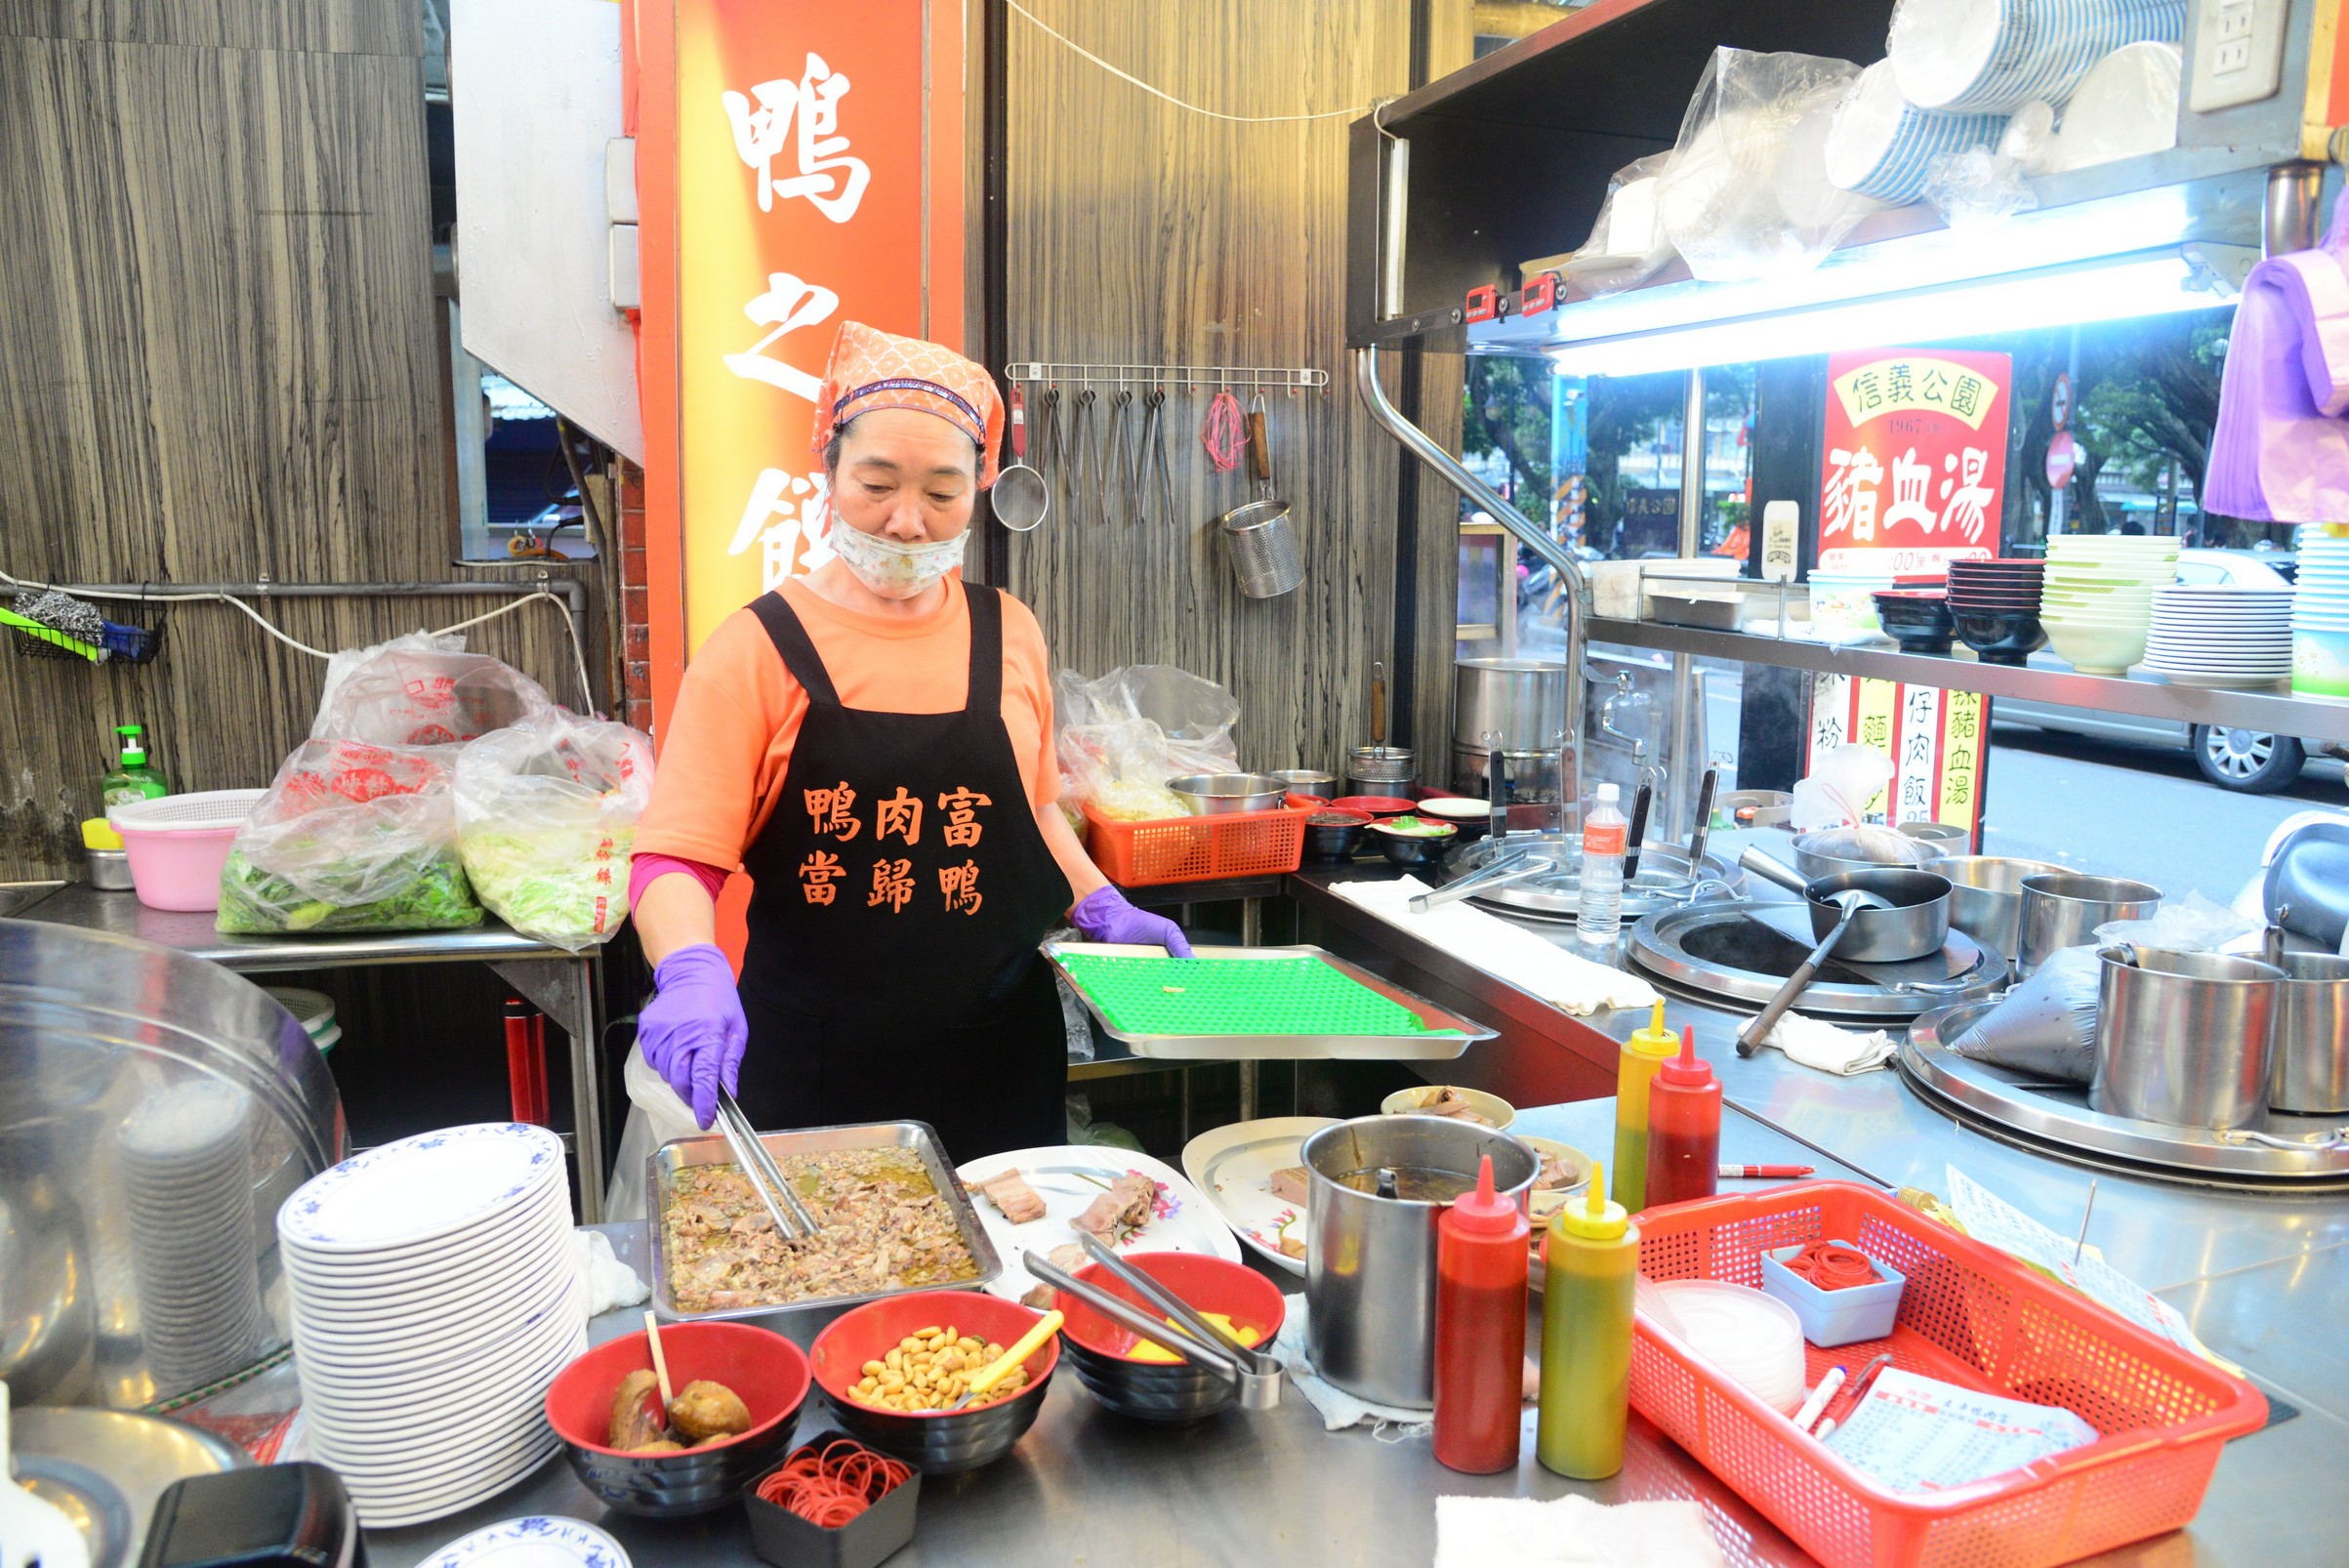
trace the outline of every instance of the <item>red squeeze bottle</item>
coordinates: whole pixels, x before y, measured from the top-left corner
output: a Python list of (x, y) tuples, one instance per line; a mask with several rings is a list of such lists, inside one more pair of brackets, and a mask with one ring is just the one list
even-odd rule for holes
[(1440, 1217), (1435, 1325), (1433, 1451), (1440, 1464), (1463, 1472), (1489, 1473), (1517, 1466), (1522, 1427), (1523, 1374), (1529, 1266), (1529, 1223), (1514, 1202), (1496, 1194), (1490, 1154), (1482, 1157), (1476, 1192), (1460, 1197)]
[(1645, 1202), (1648, 1207), (1712, 1196), (1716, 1190), (1722, 1090), (1710, 1065), (1696, 1055), (1692, 1029), (1683, 1026), (1680, 1053), (1660, 1066), (1650, 1088), (1648, 1159)]

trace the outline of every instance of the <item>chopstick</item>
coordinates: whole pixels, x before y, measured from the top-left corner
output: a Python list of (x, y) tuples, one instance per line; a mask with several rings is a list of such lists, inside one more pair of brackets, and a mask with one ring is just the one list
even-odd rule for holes
[(766, 1208), (780, 1234), (788, 1241), (802, 1241), (814, 1237), (818, 1226), (791, 1189), (732, 1095), (721, 1089), (718, 1093), (717, 1125), (749, 1182)]
[(644, 1322), (664, 1411), (674, 1400), (674, 1391), (666, 1364), (664, 1350), (655, 1314), (649, 1310), (644, 1313)]

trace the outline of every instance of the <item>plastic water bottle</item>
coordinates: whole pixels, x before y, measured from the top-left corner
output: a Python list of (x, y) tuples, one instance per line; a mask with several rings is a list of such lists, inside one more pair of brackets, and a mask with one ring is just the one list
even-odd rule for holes
[(1583, 827), (1579, 907), (1577, 928), (1579, 937), (1586, 942), (1613, 942), (1620, 928), (1624, 863), (1628, 825), (1619, 806), (1619, 788), (1610, 782), (1597, 785), (1595, 806)]

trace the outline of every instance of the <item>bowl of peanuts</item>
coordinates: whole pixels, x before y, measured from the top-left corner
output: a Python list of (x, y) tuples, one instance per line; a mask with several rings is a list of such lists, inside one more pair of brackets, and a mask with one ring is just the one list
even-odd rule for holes
[(921, 1291), (872, 1301), (844, 1313), (819, 1334), (808, 1350), (814, 1381), (845, 1430), (861, 1441), (916, 1463), (930, 1476), (980, 1467), (1006, 1455), (1037, 1418), (1059, 1354), (1058, 1338), (1046, 1341), (1021, 1366), (987, 1393), (957, 1412), (946, 1409), (966, 1392), (969, 1379), (1032, 1329), (1042, 1314), (996, 1296), (967, 1291)]

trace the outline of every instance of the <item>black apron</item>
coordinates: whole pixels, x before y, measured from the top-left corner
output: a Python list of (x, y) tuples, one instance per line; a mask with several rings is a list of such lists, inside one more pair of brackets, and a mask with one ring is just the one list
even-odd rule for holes
[(761, 1130), (910, 1119), (934, 1126), (951, 1162), (1065, 1140), (1065, 1038), (1055, 985), (1037, 945), (1068, 910), (1073, 890), (1041, 837), (1002, 713), (1002, 607), (995, 589), (966, 585), (971, 645), (967, 704), (959, 713), (906, 714), (845, 708), (797, 614), (779, 594), (767, 593), (751, 606), (809, 700), (775, 809), (743, 859), (754, 885), (739, 990), (750, 1031), (737, 1098)]

